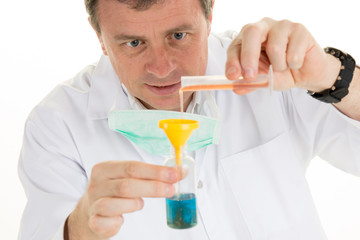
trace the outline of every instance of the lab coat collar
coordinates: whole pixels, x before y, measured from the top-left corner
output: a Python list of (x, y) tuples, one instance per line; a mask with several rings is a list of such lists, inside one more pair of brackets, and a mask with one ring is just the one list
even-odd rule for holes
[[(196, 92), (193, 94), (193, 98), (188, 107), (186, 111), (187, 113), (191, 113), (200, 114), (201, 108), (201, 107), (204, 103), (205, 99), (206, 99), (203, 92)], [(124, 92), (127, 96), (129, 101), (130, 107), (131, 109), (138, 110), (145, 110), (147, 109), (138, 99), (131, 95), (123, 84), (121, 85)], [(119, 109), (117, 108), (115, 107), (115, 109)]]
[(88, 104), (87, 115), (91, 120), (107, 119), (109, 111), (114, 103), (116, 98), (117, 103), (117, 107), (124, 109), (129, 109), (129, 103), (127, 97), (123, 94), (118, 94), (121, 89), (120, 84), (120, 80), (112, 66), (108, 56), (102, 55), (92, 75), (91, 80), (91, 86), (89, 94), (89, 99)]

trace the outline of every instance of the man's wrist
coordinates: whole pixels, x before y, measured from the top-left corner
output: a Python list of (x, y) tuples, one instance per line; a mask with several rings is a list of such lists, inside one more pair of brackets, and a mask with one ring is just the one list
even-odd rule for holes
[(337, 49), (328, 47), (324, 49), (327, 54), (331, 55), (340, 61), (341, 65), (340, 70), (333, 86), (320, 92), (316, 92), (308, 91), (309, 94), (316, 99), (328, 103), (337, 103), (341, 101), (349, 92), (349, 87), (354, 75), (355, 68), (356, 64), (354, 59), (348, 54), (341, 51)]

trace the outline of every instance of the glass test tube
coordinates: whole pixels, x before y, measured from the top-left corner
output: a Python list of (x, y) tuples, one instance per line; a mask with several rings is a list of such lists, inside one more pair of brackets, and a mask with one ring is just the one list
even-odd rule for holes
[(273, 87), (273, 72), (272, 67), (270, 64), (269, 69), (267, 74), (258, 74), (254, 80), (250, 81), (246, 80), (242, 77), (237, 80), (228, 80), (225, 75), (197, 76), (185, 76), (181, 77), (181, 91), (192, 91), (213, 90), (230, 89), (234, 90), (239, 89), (249, 89), (268, 88), (272, 93)]

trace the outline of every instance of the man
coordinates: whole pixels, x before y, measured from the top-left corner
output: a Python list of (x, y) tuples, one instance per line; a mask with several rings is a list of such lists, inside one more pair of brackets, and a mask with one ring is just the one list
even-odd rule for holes
[[(337, 58), (339, 51), (327, 53), (319, 46), (304, 26), (287, 21), (276, 21), (266, 18), (256, 23), (245, 26), (237, 36), (232, 33), (222, 35), (210, 34), (213, 2), (209, 0), (175, 0), (153, 1), (86, 0), (91, 23), (99, 39), (104, 55), (97, 65), (87, 67), (72, 80), (57, 87), (30, 115), (26, 125), (24, 141), (19, 167), (21, 179), (28, 195), (28, 204), (24, 213), (20, 235), (21, 239), (252, 239), (326, 239), (320, 225), (305, 178), (306, 166), (315, 155), (319, 155), (336, 166), (359, 176), (360, 112), (360, 71), (346, 54), (344, 59)], [(180, 76), (224, 74), (233, 81), (243, 75), (249, 82), (270, 65), (273, 66), (276, 91), (272, 96), (263, 91), (237, 90), (236, 94), (226, 91), (188, 93), (184, 94), (184, 108), (191, 113), (209, 115), (217, 107), (222, 117), (220, 143), (193, 152), (197, 166), (198, 183), (197, 201), (199, 217), (197, 227), (179, 232), (166, 227), (164, 197), (174, 196), (174, 184), (181, 178), (174, 168), (162, 167), (163, 157), (148, 153), (131, 142), (126, 137), (109, 129), (107, 116), (114, 102), (119, 110), (136, 109), (180, 110), (179, 93)], [(338, 94), (339, 77), (350, 84), (343, 87), (348, 94)], [(313, 92), (316, 99), (307, 94), (306, 90)], [(319, 99), (334, 103), (322, 103)]]

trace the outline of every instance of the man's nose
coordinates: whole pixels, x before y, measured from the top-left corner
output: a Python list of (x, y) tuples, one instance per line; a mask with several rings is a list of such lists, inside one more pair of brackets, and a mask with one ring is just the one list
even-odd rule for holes
[(176, 67), (174, 60), (174, 57), (170, 50), (163, 46), (159, 46), (151, 49), (153, 50), (149, 52), (149, 58), (148, 62), (146, 66), (146, 70), (150, 73), (158, 77), (159, 78), (164, 78), (168, 76)]

